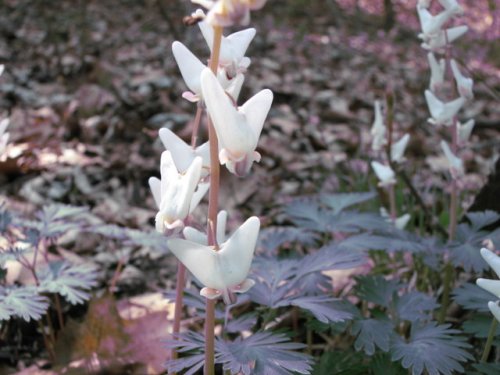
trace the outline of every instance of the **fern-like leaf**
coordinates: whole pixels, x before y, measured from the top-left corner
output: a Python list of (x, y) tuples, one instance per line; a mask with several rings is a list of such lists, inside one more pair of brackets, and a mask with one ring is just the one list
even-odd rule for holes
[(36, 288), (23, 286), (24, 287), (0, 287), (0, 320), (7, 320), (14, 316), (20, 317), (28, 322), (32, 319), (35, 320), (39, 320), (49, 307), (48, 299), (44, 296), (39, 295)]

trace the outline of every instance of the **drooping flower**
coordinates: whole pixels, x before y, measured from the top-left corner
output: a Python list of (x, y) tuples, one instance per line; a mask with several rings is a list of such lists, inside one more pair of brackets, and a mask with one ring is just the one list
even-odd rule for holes
[(443, 139), (440, 143), (441, 148), (448, 162), (449, 169), (451, 174), (453, 178), (457, 178), (464, 175), (464, 170), (463, 161), (452, 152), (448, 144)]
[[(219, 55), (219, 65), (223, 68), (225, 73), (229, 79), (234, 78), (238, 72), (244, 73), (252, 61), (244, 55), (256, 33), (256, 28), (249, 28), (234, 33), (227, 36), (222, 36)], [(214, 28), (205, 22), (200, 22), (198, 25), (207, 44), (212, 53), (214, 37)]]
[(372, 151), (379, 151), (386, 143), (385, 134), (386, 130), (381, 109), (380, 101), (376, 100), (374, 104), (374, 108), (375, 116), (373, 124), (371, 129), (372, 141)]
[(248, 173), (253, 162), (260, 161), (261, 156), (255, 149), (266, 117), (273, 99), (273, 93), (267, 89), (261, 91), (248, 100), (242, 107), (236, 107), (232, 100), (228, 97), (210, 69), (206, 69), (202, 72), (201, 79), (203, 96), (209, 114), (213, 122), (219, 142), (219, 157), (221, 164), (226, 165), (229, 171), (239, 176), (243, 176)]
[(210, 184), (206, 183), (199, 183), (200, 179), (202, 164), (202, 157), (196, 157), (183, 175), (178, 172), (171, 155), (170, 151), (164, 151), (161, 156), (161, 164), (160, 168), (161, 176), (161, 180), (155, 177), (149, 178), (149, 184), (159, 211), (156, 216), (156, 230), (163, 234), (165, 228), (170, 229), (179, 228), (184, 226), (183, 220), (194, 210), (208, 190)]
[(427, 8), (421, 7), (417, 5), (417, 11), (422, 31), (424, 37), (429, 37), (439, 32), (443, 26), (454, 14), (453, 10), (445, 10), (435, 16), (430, 13)]
[[(192, 227), (187, 226), (183, 230), (183, 234), (185, 238), (190, 241), (205, 245), (208, 245), (208, 237), (205, 233), (198, 230)], [(225, 210), (221, 210), (217, 216), (217, 231), (216, 235), (217, 243), (222, 243), (226, 241), (226, 233), (227, 213)]]
[(400, 163), (404, 161), (405, 160), (404, 155), (406, 148), (410, 138), (410, 134), (405, 134), (400, 140), (391, 145), (391, 160), (396, 163)]
[(475, 119), (471, 119), (462, 125), (460, 122), (457, 122), (457, 135), (459, 145), (463, 145), (463, 144), (467, 143), (473, 130), (475, 123)]
[(439, 2), (445, 9), (453, 12), (453, 14), (461, 14), (464, 12), (463, 11), (462, 7), (458, 4), (456, 0), (438, 0)]
[(200, 294), (209, 299), (215, 299), (222, 296), (225, 303), (229, 304), (234, 302), (234, 293), (244, 293), (254, 285), (254, 281), (246, 278), (250, 269), (261, 222), (257, 217), (251, 217), (244, 222), (227, 240), (221, 244), (219, 249), (192, 241), (180, 239), (170, 239), (167, 243), (169, 248), (174, 254), (186, 267), (205, 287), (201, 290)]
[[(491, 251), (485, 248), (480, 249), (480, 253), (483, 258), (493, 270), (500, 278), (500, 257)], [(500, 297), (500, 280), (494, 280), (479, 278), (476, 282), (478, 286), (499, 297)]]
[(0, 123), (0, 155), (3, 153), (7, 145), (10, 135), (6, 130), (10, 122), (8, 118), (1, 120)]
[(455, 60), (451, 59), (450, 63), (451, 67), (456, 83), (459, 94), (463, 97), (468, 100), (472, 99), (474, 95), (472, 90), (473, 82), (472, 78), (468, 78), (462, 75)]
[(159, 136), (161, 141), (165, 148), (169, 151), (177, 169), (180, 173), (184, 173), (192, 163), (197, 156), (202, 158), (202, 169), (201, 176), (202, 178), (208, 175), (210, 167), (210, 159), (209, 146), (208, 141), (194, 149), (189, 145), (184, 142), (184, 141), (168, 128), (163, 128), (159, 130)]
[(391, 167), (386, 165), (384, 165), (376, 161), (371, 161), (371, 165), (376, 175), (379, 180), (378, 186), (383, 187), (387, 187), (395, 184), (396, 183), (395, 174)]
[(421, 46), (425, 49), (433, 51), (439, 51), (443, 49), (448, 43), (451, 43), (463, 35), (468, 31), (468, 27), (464, 25), (454, 27), (439, 31), (433, 34), (419, 34), (419, 39), (420, 37), (423, 41)]
[[(175, 41), (172, 45), (173, 54), (184, 80), (190, 91), (186, 91), (181, 95), (187, 100), (193, 102), (198, 102), (202, 97), (202, 93), (200, 79), (202, 71), (207, 67), (185, 46), (181, 42)], [(226, 71), (222, 68), (218, 70), (218, 79), (222, 86), (231, 97), (236, 100), (241, 89), (244, 79), (244, 75), (238, 71), (234, 76), (229, 77)]]
[(446, 64), (445, 59), (441, 59), (438, 63), (433, 53), (429, 52), (428, 57), (429, 64), (431, 71), (431, 77), (429, 86), (431, 91), (435, 92), (442, 86), (444, 82), (445, 68)]
[(437, 125), (443, 125), (447, 126), (451, 125), (454, 117), (462, 107), (466, 101), (465, 98), (461, 97), (449, 102), (444, 103), (437, 98), (430, 90), (425, 90), (425, 96), (429, 110), (431, 114), (432, 118), (428, 120), (431, 123)]
[(206, 19), (207, 23), (213, 26), (220, 26), (225, 27), (235, 25), (247, 25), (250, 21), (250, 10), (257, 10), (263, 7), (267, 0), (192, 0), (192, 2), (200, 5), (209, 10)]
[(387, 210), (383, 207), (380, 208), (380, 213), (383, 218), (389, 223), (391, 223), (398, 229), (403, 230), (406, 226), (411, 218), (411, 215), (407, 213), (399, 217), (394, 220), (391, 218)]

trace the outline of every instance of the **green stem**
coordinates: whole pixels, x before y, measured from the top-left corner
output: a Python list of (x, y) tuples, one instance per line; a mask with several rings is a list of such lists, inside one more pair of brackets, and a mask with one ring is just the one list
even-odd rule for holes
[(491, 349), (493, 341), (496, 331), (498, 324), (498, 320), (494, 317), (493, 317), (486, 343), (484, 349), (483, 354), (480, 361), (483, 362), (487, 362)]

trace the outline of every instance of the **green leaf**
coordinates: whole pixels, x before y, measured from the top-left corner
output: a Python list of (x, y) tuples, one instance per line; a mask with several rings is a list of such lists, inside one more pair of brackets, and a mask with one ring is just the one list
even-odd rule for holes
[(365, 202), (372, 199), (376, 196), (376, 192), (358, 192), (356, 193), (349, 193), (327, 194), (323, 194), (320, 198), (323, 203), (333, 210), (333, 214), (337, 214), (345, 209), (354, 205)]
[(449, 329), (449, 325), (442, 325), (438, 326), (433, 322), (421, 325), (413, 324), (410, 337), (408, 341), (398, 336), (391, 347), (391, 357), (393, 361), (401, 361), (402, 367), (411, 369), (413, 375), (420, 375), (425, 371), (430, 375), (451, 375), (457, 372), (463, 373), (464, 369), (460, 363), (469, 360), (473, 360), (473, 356), (466, 350), (471, 346), (464, 342), (465, 338), (455, 335), (461, 331)]
[(340, 351), (334, 352), (325, 352), (321, 357), (319, 361), (315, 366), (313, 372), (314, 375), (365, 375), (369, 372), (369, 368), (365, 363), (363, 355), (359, 353)]
[(433, 310), (439, 306), (434, 298), (423, 293), (415, 291), (412, 291), (397, 298), (396, 305), (395, 303), (396, 310), (400, 319), (410, 321), (425, 320), (429, 318)]
[(362, 276), (357, 278), (356, 295), (363, 300), (377, 304), (385, 307), (389, 307), (392, 301), (394, 293), (401, 287), (397, 280), (386, 280), (381, 276)]
[(352, 333), (357, 336), (354, 346), (357, 351), (363, 350), (368, 355), (374, 355), (376, 346), (377, 347), (385, 352), (389, 351), (391, 338), (393, 335), (393, 325), (390, 321), (378, 319), (367, 319), (363, 320), (358, 320), (354, 322), (352, 329)]
[(469, 310), (476, 310), (480, 312), (489, 312), (488, 303), (490, 301), (496, 300), (498, 298), (496, 296), (472, 283), (467, 283), (456, 289), (455, 288), (452, 294), (455, 302)]
[[(475, 337), (484, 339), (488, 337), (489, 332), (493, 317), (491, 314), (486, 315), (482, 314), (474, 314), (463, 323), (462, 327), (465, 333), (473, 334)], [(497, 326), (495, 337), (500, 334), (500, 327)]]

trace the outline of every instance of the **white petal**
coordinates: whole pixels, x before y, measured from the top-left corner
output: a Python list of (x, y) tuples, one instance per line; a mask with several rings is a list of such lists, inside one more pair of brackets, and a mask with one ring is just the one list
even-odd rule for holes
[(375, 161), (374, 160), (371, 164), (371, 165), (380, 182), (378, 186), (388, 186), (394, 184), (395, 184), (395, 174), (393, 170), (392, 170), (390, 166), (387, 166)]
[[(187, 240), (198, 243), (203, 245), (207, 245), (208, 241), (206, 233), (198, 231), (198, 230), (192, 227), (185, 227), (183, 231), (184, 236)], [(221, 244), (226, 241), (226, 232), (227, 212), (223, 210), (220, 210), (217, 216), (217, 243)]]
[(440, 59), (439, 64), (433, 53), (429, 52), (428, 57), (429, 65), (431, 70), (431, 74), (430, 87), (431, 91), (436, 91), (439, 87), (443, 85), (444, 81), (445, 69), (446, 64), (445, 59)]
[(372, 151), (379, 151), (386, 142), (385, 136), (386, 130), (385, 125), (383, 121), (383, 118), (380, 103), (377, 99), (374, 104), (374, 108), (375, 116), (373, 124), (371, 130), (371, 134), (373, 138), (372, 143)]
[(426, 8), (417, 6), (417, 10), (422, 30), (424, 34), (430, 35), (440, 31), (442, 27), (454, 14), (452, 10), (445, 10), (435, 16), (432, 15)]
[(394, 143), (391, 147), (391, 160), (398, 163), (403, 161), (404, 160), (403, 156), (410, 138), (410, 134), (405, 134), (398, 142)]
[(211, 183), (207, 182), (203, 182), (198, 184), (197, 188), (193, 194), (191, 200), (189, 208), (189, 213), (192, 213), (196, 208), (199, 204), (200, 202), (206, 194), (209, 189)]
[(201, 95), (200, 77), (201, 73), (206, 66), (186, 47), (181, 43), (181, 42), (175, 41), (172, 45), (172, 49), (174, 57), (181, 72), (183, 78), (186, 84), (191, 91), (198, 95)]
[(226, 241), (226, 234), (227, 216), (227, 211), (223, 210), (220, 210), (217, 216), (217, 232), (216, 236), (217, 238), (217, 242), (220, 244)]
[(407, 213), (408, 214), (405, 214), (396, 219), (394, 225), (397, 227), (395, 228), (401, 229), (401, 230), (405, 228), (411, 218), (411, 215)]
[(208, 112), (213, 122), (221, 147), (227, 149), (234, 158), (243, 158), (249, 152), (253, 151), (257, 144), (257, 137), (248, 124), (244, 115), (238, 112), (229, 98), (210, 69), (205, 69), (201, 74), (202, 91)]
[(476, 284), (483, 289), (493, 294), (498, 297), (500, 297), (500, 280), (492, 280), (480, 278), (476, 280)]
[(450, 10), (455, 14), (459, 14), (463, 13), (463, 10), (456, 0), (439, 0), (439, 2), (446, 10)]
[(480, 251), (482, 257), (495, 272), (500, 279), (500, 257), (491, 251), (483, 247)]
[(498, 321), (500, 321), (500, 308), (497, 303), (491, 301), (489, 302), (488, 303), (488, 308), (489, 308), (491, 312)]
[(425, 90), (425, 96), (429, 110), (431, 114), (433, 122), (437, 125), (451, 125), (453, 118), (458, 112), (462, 107), (465, 102), (465, 98), (461, 97), (449, 102), (444, 103), (437, 98), (430, 90)]
[(235, 77), (228, 82), (225, 91), (232, 97), (235, 102), (237, 102), (245, 77), (242, 73), (238, 73)]
[(273, 95), (272, 91), (268, 89), (264, 89), (259, 92), (249, 99), (243, 106), (239, 107), (239, 111), (245, 115), (248, 124), (253, 131), (257, 139), (259, 138), (263, 127), (264, 122), (270, 109), (273, 99)]
[(199, 244), (191, 241), (179, 239), (171, 239), (167, 241), (168, 248), (202, 284), (210, 288), (220, 290), (224, 289), (226, 286), (223, 282), (220, 276), (220, 267), (217, 254), (211, 247)]
[(218, 252), (220, 265), (220, 271), (226, 287), (231, 287), (241, 283), (245, 280), (249, 272), (256, 244), (260, 226), (260, 220), (256, 217), (251, 217), (244, 222), (222, 246)]
[(423, 39), (424, 39), (424, 43), (422, 45), (423, 48), (430, 50), (440, 50), (445, 47), (447, 43), (451, 43), (463, 35), (468, 31), (468, 27), (464, 25), (442, 30), (437, 33), (429, 35), (427, 34), (422, 34), (418, 36)]
[(459, 94), (467, 99), (473, 99), (473, 93), (472, 89), (473, 85), (473, 80), (462, 75), (455, 60), (451, 59), (450, 63), (456, 83)]
[(195, 150), (189, 145), (184, 142), (184, 141), (168, 128), (161, 128), (159, 131), (159, 136), (162, 143), (167, 150), (170, 151), (172, 158), (179, 172), (184, 173), (197, 155), (203, 158), (203, 168), (210, 168), (210, 159), (208, 142), (198, 146)]
[[(222, 43), (221, 50), (222, 62), (226, 55), (228, 59), (235, 60), (239, 63), (243, 58), (249, 45), (253, 39), (256, 33), (256, 28), (249, 28), (234, 33), (229, 35), (225, 39)], [(226, 52), (225, 50), (229, 50)]]
[(453, 154), (447, 143), (443, 140), (439, 143), (447, 159), (449, 167), (451, 173), (453, 178), (461, 177), (464, 173), (464, 169), (463, 162), (460, 158)]
[(471, 119), (462, 125), (459, 121), (457, 124), (457, 133), (460, 144), (465, 144), (469, 139), (475, 125), (475, 119)]
[(161, 201), (161, 180), (155, 177), (150, 177), (148, 181), (150, 189), (152, 193), (155, 202), (158, 208), (160, 207)]
[(10, 122), (9, 118), (6, 118), (0, 121), (0, 136), (4, 134)]

